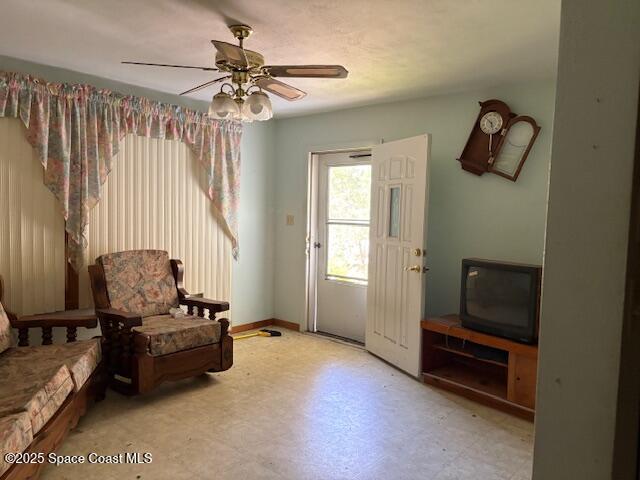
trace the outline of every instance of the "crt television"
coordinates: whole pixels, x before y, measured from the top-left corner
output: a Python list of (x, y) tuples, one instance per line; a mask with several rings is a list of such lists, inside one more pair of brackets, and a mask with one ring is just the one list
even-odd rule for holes
[(463, 327), (529, 344), (537, 343), (542, 266), (512, 263), (506, 263), (488, 260), (470, 258), (462, 260), (460, 315)]

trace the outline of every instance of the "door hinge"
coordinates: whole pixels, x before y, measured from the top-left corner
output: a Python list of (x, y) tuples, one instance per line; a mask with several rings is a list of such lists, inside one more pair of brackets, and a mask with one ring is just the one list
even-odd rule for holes
[(320, 248), (321, 248), (321, 244), (318, 242), (314, 242), (313, 245), (313, 247), (317, 249)]

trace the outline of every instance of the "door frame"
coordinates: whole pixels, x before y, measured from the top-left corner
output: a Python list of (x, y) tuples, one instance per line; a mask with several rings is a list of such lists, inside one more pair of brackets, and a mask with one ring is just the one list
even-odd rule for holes
[(311, 247), (311, 239), (317, 237), (318, 199), (320, 169), (319, 168), (319, 156), (324, 154), (370, 152), (372, 147), (377, 144), (383, 143), (382, 139), (378, 141), (359, 142), (359, 146), (345, 145), (342, 149), (340, 145), (316, 147), (309, 150), (308, 157), (307, 200), (306, 209), (307, 215), (305, 245), (305, 323), (307, 331), (317, 333), (316, 323), (317, 311), (317, 286), (316, 281), (317, 277), (318, 259), (317, 249)]

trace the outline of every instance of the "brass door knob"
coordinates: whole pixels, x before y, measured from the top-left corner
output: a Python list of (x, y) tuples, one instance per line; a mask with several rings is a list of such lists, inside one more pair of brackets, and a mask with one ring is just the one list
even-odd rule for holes
[(405, 271), (422, 272), (422, 267), (419, 265), (414, 265), (410, 267), (404, 267), (404, 269)]

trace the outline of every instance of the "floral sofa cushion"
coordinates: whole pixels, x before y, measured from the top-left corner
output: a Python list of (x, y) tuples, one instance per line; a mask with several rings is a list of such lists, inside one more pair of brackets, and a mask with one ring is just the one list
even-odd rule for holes
[(221, 335), (221, 326), (219, 322), (198, 317), (186, 316), (174, 318), (170, 315), (159, 315), (143, 318), (143, 326), (134, 327), (133, 331), (137, 333), (135, 340), (138, 348), (146, 348), (152, 356), (159, 356), (210, 344), (219, 343)]
[(29, 416), (25, 411), (0, 418), (0, 475), (7, 471), (12, 465), (4, 460), (7, 453), (20, 453), (26, 450), (33, 440), (33, 433)]
[(144, 317), (149, 316), (167, 314), (172, 307), (178, 306), (178, 295), (167, 252), (156, 250), (133, 250), (103, 255), (97, 259), (97, 263), (103, 267), (110, 303), (112, 308), (130, 313), (134, 313)]
[(59, 363), (49, 364), (41, 362), (8, 362), (2, 360), (11, 350), (0, 355), (0, 417), (25, 411), (28, 414), (34, 436), (59, 409), (73, 389), (73, 382), (68, 367)]
[(11, 345), (11, 328), (9, 320), (1, 302), (0, 303), (0, 353), (8, 349)]
[(101, 359), (101, 348), (99, 338), (90, 340), (44, 346), (35, 346), (14, 348), (4, 353), (0, 358), (2, 363), (8, 364), (6, 368), (19, 371), (22, 365), (30, 363), (41, 365), (60, 365), (64, 363), (71, 373), (75, 392), (79, 391), (97, 367)]

